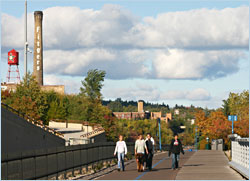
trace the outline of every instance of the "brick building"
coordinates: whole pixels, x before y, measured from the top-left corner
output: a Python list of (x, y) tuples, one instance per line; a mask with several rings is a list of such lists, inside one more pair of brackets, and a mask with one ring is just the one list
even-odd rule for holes
[(144, 112), (143, 105), (143, 101), (139, 100), (138, 103), (138, 112), (113, 112), (113, 115), (117, 117), (119, 119), (127, 119), (131, 120), (142, 119), (155, 119), (159, 118), (163, 121), (166, 121), (166, 124), (170, 119), (171, 121), (172, 117), (171, 113), (167, 113), (166, 116), (162, 116), (162, 113), (160, 112), (147, 112), (149, 111)]
[(162, 116), (161, 112), (151, 112), (151, 119), (155, 119), (163, 117)]
[(114, 115), (119, 119), (144, 119), (147, 117), (144, 115), (147, 115), (143, 112), (113, 112)]

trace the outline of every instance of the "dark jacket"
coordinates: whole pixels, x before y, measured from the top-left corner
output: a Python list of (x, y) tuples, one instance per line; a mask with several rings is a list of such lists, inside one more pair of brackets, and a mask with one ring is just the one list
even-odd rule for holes
[(146, 145), (149, 153), (153, 153), (153, 144), (151, 140), (149, 138), (146, 142)]
[(179, 145), (174, 145), (175, 139), (172, 139), (170, 146), (169, 157), (171, 153), (178, 154), (180, 154), (181, 151), (184, 155), (184, 151), (183, 150), (181, 141), (178, 139), (177, 138), (178, 144)]

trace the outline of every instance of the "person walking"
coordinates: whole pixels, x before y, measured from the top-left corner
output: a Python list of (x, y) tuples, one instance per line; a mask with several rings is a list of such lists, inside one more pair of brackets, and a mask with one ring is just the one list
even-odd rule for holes
[[(151, 135), (150, 140), (152, 141), (153, 145), (153, 154), (154, 152), (154, 148), (155, 142), (151, 134), (149, 135)], [(148, 139), (149, 138), (146, 138), (146, 142)]]
[(145, 153), (144, 149), (145, 149), (147, 154), (148, 154), (148, 150), (145, 142), (142, 138), (142, 133), (141, 135), (140, 133), (139, 138), (140, 139), (136, 140), (135, 145), (135, 152), (137, 164), (137, 168), (138, 172), (143, 172), (143, 166)]
[[(155, 145), (155, 142), (152, 136), (150, 138), (151, 142), (152, 140), (153, 145)], [(147, 136), (146, 140), (150, 139), (148, 137)], [(149, 133), (148, 133), (148, 134), (152, 135)]]
[[(137, 167), (137, 171), (139, 168), (139, 162), (137, 158), (137, 157), (136, 153), (135, 156)], [(138, 134), (135, 144), (137, 141), (138, 139), (139, 141), (139, 136)]]
[(120, 171), (121, 167), (120, 168), (122, 162), (122, 171), (125, 171), (124, 162), (124, 155), (128, 154), (127, 153), (127, 147), (125, 141), (123, 141), (123, 136), (121, 135), (119, 135), (119, 141), (116, 142), (116, 148), (115, 146), (114, 156), (115, 156), (117, 152), (118, 162), (118, 171)]
[(146, 166), (150, 172), (152, 169), (152, 162), (154, 151), (153, 153), (154, 149), (154, 145), (151, 138), (152, 138), (150, 133), (148, 133), (147, 136), (146, 144), (148, 151), (148, 153), (146, 157)]
[(183, 150), (181, 141), (178, 139), (178, 135), (176, 133), (174, 136), (174, 140), (173, 138), (170, 145), (169, 156), (169, 158), (172, 152), (172, 168), (173, 170), (178, 168), (178, 164), (180, 156), (180, 153), (181, 151), (184, 156), (184, 152)]

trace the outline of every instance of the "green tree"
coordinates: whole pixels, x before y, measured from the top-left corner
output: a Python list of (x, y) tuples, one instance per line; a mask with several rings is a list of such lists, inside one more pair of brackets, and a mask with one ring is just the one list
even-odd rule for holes
[(60, 98), (60, 99), (52, 101), (49, 106), (50, 107), (48, 111), (48, 114), (47, 115), (49, 120), (52, 119), (57, 119), (66, 120), (67, 118), (68, 113), (67, 109), (67, 105), (64, 103), (63, 98)]
[(123, 108), (121, 103), (117, 101), (113, 101), (115, 102), (111, 102), (106, 106), (113, 112), (123, 112)]
[(117, 135), (118, 132), (116, 124), (117, 123), (117, 119), (116, 118), (112, 116), (111, 111), (110, 114), (108, 114), (104, 116), (105, 124), (104, 123), (103, 127), (105, 130), (106, 136), (108, 141), (112, 141), (116, 140), (118, 136)]
[[(159, 130), (155, 120), (146, 119), (142, 120), (133, 120), (119, 119), (121, 120), (116, 120), (115, 125), (116, 123), (116, 131), (117, 131), (115, 139), (116, 141), (118, 138), (118, 134), (120, 134), (124, 135), (124, 136), (127, 141), (131, 141), (134, 142), (137, 138), (136, 134), (137, 135), (142, 133), (145, 137), (147, 133), (151, 133), (157, 144), (158, 142), (159, 144), (158, 131)], [(171, 140), (173, 137), (173, 133), (170, 128), (169, 130), (168, 124), (164, 121), (162, 121), (161, 124), (161, 134), (162, 144), (169, 144)]]
[(169, 126), (170, 128), (173, 132), (178, 134), (179, 133), (183, 132), (183, 130), (179, 129), (181, 128), (179, 127), (184, 125), (184, 120), (182, 119), (184, 118), (176, 117), (174, 119), (169, 122)]
[(89, 70), (87, 74), (87, 75), (82, 83), (83, 87), (80, 88), (80, 96), (82, 100), (82, 109), (81, 118), (86, 121), (95, 123), (97, 122), (102, 123), (103, 120), (104, 122), (104, 114), (103, 110), (101, 103), (101, 98), (102, 94), (101, 93), (101, 89), (103, 85), (102, 83), (104, 80), (105, 75), (105, 71), (95, 69), (93, 70)]
[(70, 120), (70, 119), (73, 120), (87, 120), (81, 118), (82, 116), (83, 107), (82, 104), (83, 104), (88, 100), (85, 100), (82, 96), (78, 95), (69, 95), (67, 96), (69, 104), (68, 105), (68, 114), (67, 119)]
[(40, 87), (36, 81), (34, 76), (32, 76), (29, 72), (26, 77), (25, 76), (19, 85), (17, 85), (16, 92), (13, 93), (13, 100), (14, 100), (11, 106), (19, 111), (31, 116), (32, 117), (38, 120), (42, 120), (46, 125), (48, 122), (46, 119), (46, 117), (48, 109), (48, 105), (45, 94), (42, 92)]
[(229, 105), (229, 101), (227, 100), (223, 100), (223, 102), (222, 109), (225, 116), (231, 115), (230, 114)]
[(93, 70), (89, 70), (86, 77), (82, 83), (83, 87), (80, 88), (80, 92), (79, 96), (81, 100), (81, 120), (83, 120), (87, 121), (91, 123), (97, 123), (105, 127), (106, 122), (104, 116), (107, 115), (111, 114), (110, 110), (106, 107), (101, 105), (103, 104), (102, 103), (101, 99), (102, 99), (101, 89), (103, 85), (102, 83), (104, 80), (105, 75), (105, 71), (95, 69)]
[(9, 105), (11, 105), (12, 104), (14, 100), (13, 99), (13, 92), (8, 90), (1, 90), (1, 101), (6, 104)]
[(232, 115), (237, 115), (238, 117), (238, 121), (235, 122), (235, 130), (234, 128), (235, 133), (236, 133), (243, 137), (249, 137), (249, 91), (244, 91), (241, 93), (230, 93), (229, 96), (228, 100), (229, 112)]
[(137, 112), (137, 110), (138, 110), (136, 106), (128, 105), (127, 107), (123, 106), (123, 112)]
[(100, 100), (101, 98), (101, 90), (103, 86), (102, 82), (104, 81), (105, 73), (106, 75), (105, 71), (95, 69), (93, 70), (89, 70), (86, 77), (82, 83), (83, 87), (80, 88), (81, 94), (85, 95), (86, 97), (92, 101), (95, 101), (96, 99)]
[(58, 115), (57, 111), (58, 109), (58, 105), (57, 101), (52, 101), (49, 106), (49, 110), (48, 111), (47, 116), (49, 120), (54, 119), (58, 119), (57, 113)]
[(244, 91), (241, 93), (230, 93), (229, 96), (228, 101), (227, 99), (230, 114), (233, 115), (238, 115), (239, 119), (240, 120), (249, 116), (243, 111), (242, 111), (245, 107), (249, 107), (249, 91)]

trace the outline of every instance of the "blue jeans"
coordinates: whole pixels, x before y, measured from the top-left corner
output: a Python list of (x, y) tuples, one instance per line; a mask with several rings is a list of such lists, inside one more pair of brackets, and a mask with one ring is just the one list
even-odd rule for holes
[(117, 153), (118, 159), (118, 167), (120, 170), (120, 162), (122, 162), (122, 168), (124, 171), (124, 153), (118, 153), (120, 152)]
[(178, 168), (179, 154), (172, 153), (172, 166), (173, 170), (174, 168)]

